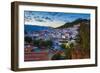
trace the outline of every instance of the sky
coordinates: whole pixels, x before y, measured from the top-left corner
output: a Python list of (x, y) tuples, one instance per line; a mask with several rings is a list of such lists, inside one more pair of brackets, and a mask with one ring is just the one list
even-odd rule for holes
[(45, 26), (54, 27), (55, 28), (63, 25), (68, 22), (71, 22), (79, 18), (86, 19), (90, 19), (90, 14), (76, 13), (72, 13), (58, 12), (50, 12), (36, 11), (24, 11), (24, 21), (25, 25), (34, 25)]

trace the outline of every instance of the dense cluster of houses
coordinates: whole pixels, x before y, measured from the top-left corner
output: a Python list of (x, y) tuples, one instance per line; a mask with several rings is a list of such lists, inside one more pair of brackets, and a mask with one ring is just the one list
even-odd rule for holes
[(76, 35), (78, 34), (77, 28), (78, 30), (79, 25), (80, 24), (76, 25), (72, 26), (74, 27), (60, 29), (44, 30), (42, 31), (34, 31), (30, 33), (26, 34), (25, 35), (25, 36), (29, 36), (30, 37), (34, 40), (35, 39), (36, 40), (40, 39), (47, 40), (51, 40), (64, 41), (62, 40), (67, 41), (71, 41), (75, 39), (76, 39)]
[[(58, 50), (58, 51), (63, 49), (58, 45), (61, 45), (63, 41), (67, 41), (67, 43), (71, 43), (75, 44), (75, 40), (77, 35), (78, 35), (78, 29), (80, 25), (78, 24), (79, 25), (75, 25), (72, 27), (60, 29), (54, 29), (50, 30), (36, 31), (31, 32), (31, 33), (26, 34), (24, 35), (30, 37), (34, 40), (40, 40), (38, 39), (46, 40), (50, 40), (54, 43), (53, 44), (51, 47), (51, 51), (54, 50)], [(31, 50), (32, 50), (33, 47), (28, 45), (25, 45), (26, 49), (25, 48), (26, 51), (30, 49)], [(37, 48), (36, 51), (38, 48), (38, 53), (40, 51), (38, 47), (34, 47)], [(28, 51), (31, 52), (32, 52), (32, 51)], [(45, 52), (46, 54), (46, 51)]]

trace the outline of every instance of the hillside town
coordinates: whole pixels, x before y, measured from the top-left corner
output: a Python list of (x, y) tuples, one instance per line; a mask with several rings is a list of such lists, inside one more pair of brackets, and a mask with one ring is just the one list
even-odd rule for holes
[[(78, 25), (75, 25), (72, 27), (60, 29), (56, 28), (51, 30), (45, 30), (39, 31), (27, 32), (29, 33), (25, 34), (25, 37), (28, 37), (32, 40), (27, 41), (27, 39), (24, 44), (25, 44), (25, 61), (30, 61), (39, 60), (37, 61), (42, 60), (49, 60), (53, 59), (53, 56), (57, 53), (61, 54), (62, 56), (58, 59), (66, 59), (65, 56), (65, 50), (62, 46), (63, 44), (67, 47), (69, 47), (70, 44), (76, 45), (77, 44), (75, 40), (78, 38), (76, 37), (78, 34), (78, 30), (80, 26), (80, 24), (76, 24)], [(46, 42), (46, 43), (49, 43), (47, 44), (44, 43)], [(47, 42), (45, 41), (48, 41), (50, 42)], [(35, 41), (37, 42), (34, 42)], [(45, 42), (44, 41), (43, 43), (44, 40)]]

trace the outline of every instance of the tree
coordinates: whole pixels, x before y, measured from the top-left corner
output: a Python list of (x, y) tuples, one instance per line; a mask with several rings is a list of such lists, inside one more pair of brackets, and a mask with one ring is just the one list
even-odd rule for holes
[(89, 24), (83, 23), (81, 23), (79, 32), (80, 38), (81, 42), (80, 40), (80, 45), (85, 49), (89, 49), (90, 47), (90, 28)]
[(66, 47), (66, 45), (65, 44), (61, 44), (61, 48), (65, 49)]
[(39, 46), (39, 44), (40, 40), (33, 40), (34, 47), (35, 46)]
[(50, 59), (55, 60), (62, 60), (66, 59), (63, 55), (62, 57), (60, 53), (57, 53)]
[(51, 40), (47, 40), (46, 42), (46, 46), (49, 47), (51, 47), (53, 43), (52, 42)]
[(32, 43), (32, 38), (27, 36), (27, 37), (24, 38), (26, 43)]
[(62, 48), (64, 49), (64, 52), (66, 56), (66, 59), (70, 59), (71, 57), (71, 49), (72, 51), (71, 47), (67, 46), (65, 45), (67, 44), (62, 44), (61, 47)]
[(72, 42), (70, 45), (71, 50), (74, 46), (74, 44)]

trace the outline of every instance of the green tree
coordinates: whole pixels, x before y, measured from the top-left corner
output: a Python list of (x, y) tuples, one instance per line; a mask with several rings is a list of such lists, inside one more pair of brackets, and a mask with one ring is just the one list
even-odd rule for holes
[[(75, 37), (77, 37), (76, 39), (77, 45), (73, 48), (76, 50), (80, 51), (81, 57), (81, 58), (85, 58), (86, 56), (89, 57), (90, 57), (90, 22), (89, 21), (87, 22), (81, 22), (80, 25), (79, 30), (78, 28), (79, 34)], [(74, 51), (73, 50), (73, 52), (74, 52)]]
[(55, 60), (63, 60), (67, 58), (63, 56), (59, 53), (57, 53), (50, 59)]
[(33, 40), (33, 45), (35, 46), (39, 46), (40, 40)]
[(25, 37), (24, 40), (25, 38), (25, 42), (30, 43), (32, 43), (32, 38), (30, 37)]
[(51, 47), (53, 43), (52, 42), (51, 40), (47, 40), (46, 43), (47, 47)]
[(90, 47), (90, 28), (89, 24), (83, 23), (81, 23), (79, 32), (80, 38), (80, 43), (81, 47), (83, 47), (85, 49), (89, 49)]
[(64, 49), (64, 52), (66, 56), (66, 59), (70, 59), (71, 57), (71, 49), (72, 51), (71, 47), (67, 47), (66, 44), (62, 44), (61, 47), (62, 48)]

